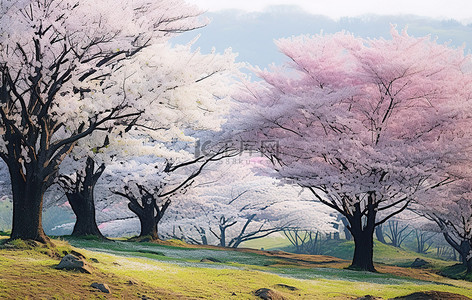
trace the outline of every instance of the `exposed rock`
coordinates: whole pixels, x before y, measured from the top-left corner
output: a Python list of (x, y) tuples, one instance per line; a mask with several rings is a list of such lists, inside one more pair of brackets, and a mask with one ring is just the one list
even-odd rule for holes
[(98, 259), (94, 258), (90, 258), (90, 262), (91, 261), (95, 263), (99, 263)]
[(430, 263), (427, 261), (420, 258), (416, 258), (414, 262), (411, 265), (412, 268), (421, 268), (430, 266)]
[(278, 287), (285, 288), (291, 291), (294, 291), (299, 289), (297, 288), (296, 287), (284, 284), (277, 284), (274, 286)]
[(200, 261), (201, 262), (213, 262), (219, 263), (223, 262), (215, 258), (209, 257), (207, 258), (205, 258)]
[(366, 296), (359, 297), (354, 300), (381, 300), (384, 298), (377, 297), (370, 295), (364, 295)]
[(255, 291), (254, 294), (260, 298), (266, 300), (285, 300), (285, 298), (277, 292), (273, 290), (265, 288), (262, 288)]
[(87, 273), (91, 274), (92, 273), (92, 269), (90, 265), (86, 262), (84, 257), (79, 257), (75, 255), (71, 254), (67, 254), (69, 255), (64, 256), (59, 264), (55, 267), (56, 269), (75, 270), (85, 273)]
[(104, 284), (95, 282), (91, 284), (91, 288), (92, 287), (99, 290), (104, 293), (110, 293), (110, 289), (107, 284)]
[(427, 291), (425, 292), (417, 292), (404, 296), (393, 298), (391, 299), (400, 300), (470, 300), (471, 298), (461, 295), (447, 292), (431, 291)]

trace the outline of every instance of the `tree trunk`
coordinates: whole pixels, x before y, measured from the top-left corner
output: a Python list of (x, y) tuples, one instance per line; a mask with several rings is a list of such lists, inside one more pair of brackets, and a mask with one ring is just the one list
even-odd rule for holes
[(76, 217), (76, 221), (72, 235), (75, 236), (96, 236), (102, 239), (106, 239), (102, 234), (99, 229), (96, 222), (96, 215), (94, 195), (94, 189), (97, 182), (105, 169), (105, 165), (103, 164), (95, 171), (95, 162), (91, 157), (87, 157), (84, 176), (77, 172), (75, 181), (69, 177), (64, 175), (60, 177), (60, 181), (66, 189), (66, 195), (69, 202)]
[(159, 196), (154, 195), (139, 184), (136, 184), (139, 190), (139, 201), (133, 194), (129, 187), (125, 187), (126, 193), (115, 191), (112, 192), (125, 197), (129, 200), (128, 207), (131, 211), (137, 215), (140, 221), (141, 230), (139, 237), (145, 237), (149, 236), (152, 240), (159, 240), (158, 231), (158, 224), (164, 215), (165, 212), (171, 203), (171, 199), (167, 199), (160, 207), (157, 203)]
[(361, 232), (354, 231), (352, 234), (354, 239), (355, 247), (354, 254), (351, 266), (349, 268), (357, 270), (362, 270), (367, 271), (376, 272), (373, 263), (373, 231), (359, 231)]
[(139, 218), (140, 220), (141, 225), (141, 229), (139, 237), (143, 237), (147, 236), (151, 237), (152, 240), (156, 240), (159, 239), (158, 234), (158, 229), (157, 222), (148, 218)]
[(93, 194), (93, 188), (86, 193), (66, 193), (66, 195), (74, 213), (76, 216), (76, 222), (73, 229), (72, 236), (96, 236), (103, 239), (106, 239), (102, 234), (99, 229), (96, 222), (96, 216), (94, 199)]
[(349, 223), (346, 217), (342, 216), (341, 219), (342, 222), (344, 226), (343, 227), (344, 229), (345, 239), (350, 241), (352, 238), (352, 236), (350, 230), (348, 229), (349, 225)]
[(470, 259), (468, 259), (466, 265), (466, 275), (472, 274), (472, 258)]
[(154, 199), (152, 200), (145, 198), (142, 201), (143, 206), (136, 206), (136, 202), (132, 202), (128, 203), (128, 208), (138, 216), (141, 227), (141, 232), (139, 233), (139, 237), (143, 237), (148, 236), (153, 240), (159, 239), (158, 229), (157, 228), (157, 224), (160, 220), (158, 212), (156, 217), (154, 214)]
[(220, 246), (222, 247), (226, 247), (226, 228), (227, 227), (219, 225), (221, 226), (219, 226), (220, 232)]
[(466, 268), (466, 274), (471, 274), (472, 272), (472, 258), (469, 258), (470, 253), (471, 251), (471, 247), (469, 241), (465, 240), (463, 240), (460, 245), (461, 253), (460, 251), (462, 262), (462, 263)]
[(42, 218), (43, 196), (44, 194), (43, 185), (39, 182), (27, 177), (26, 182), (19, 172), (15, 175), (10, 168), (13, 199), (13, 222), (12, 226), (11, 239), (34, 240), (43, 243), (50, 243), (49, 239), (45, 234), (42, 225)]
[(351, 226), (349, 228), (354, 239), (355, 247), (353, 259), (350, 269), (366, 271), (376, 272), (373, 262), (373, 236), (375, 228), (376, 211), (374, 206), (375, 194), (369, 192), (367, 208), (365, 214), (362, 210), (359, 203), (354, 204), (354, 210), (352, 215), (347, 216)]
[(375, 234), (378, 241), (384, 244), (386, 244), (385, 238), (384, 238), (382, 225), (380, 225), (375, 228)]
[(445, 232), (444, 230), (443, 235), (448, 244), (459, 253), (461, 263), (467, 268), (467, 274), (471, 274), (472, 272), (472, 258), (468, 259), (471, 249), (471, 244), (468, 240), (464, 240), (460, 241), (460, 244), (453, 239), (446, 230)]
[(208, 245), (208, 240), (206, 234), (206, 232), (204, 228), (200, 228), (200, 230), (198, 231), (200, 234), (202, 242), (202, 245)]

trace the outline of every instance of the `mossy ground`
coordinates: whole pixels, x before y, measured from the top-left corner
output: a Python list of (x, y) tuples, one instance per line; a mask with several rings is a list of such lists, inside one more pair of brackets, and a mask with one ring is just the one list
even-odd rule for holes
[[(42, 250), (21, 247), (0, 249), (0, 299), (142, 299), (143, 295), (153, 299), (256, 299), (253, 292), (260, 288), (268, 288), (276, 290), (288, 299), (350, 299), (368, 294), (372, 294), (386, 299), (419, 291), (437, 290), (461, 294), (472, 297), (472, 283), (466, 281), (447, 279), (426, 270), (417, 270), (385, 265), (377, 265), (378, 270), (383, 274), (350, 271), (343, 269), (350, 262), (332, 257), (297, 255), (280, 252), (265, 252), (254, 250), (233, 250), (216, 248), (204, 249), (173, 242), (162, 245), (152, 243), (106, 242), (94, 240), (69, 240), (72, 247), (66, 242), (57, 240), (53, 241), (61, 254), (73, 249), (85, 255), (95, 269), (92, 275), (54, 269), (60, 259)], [(105, 294), (90, 287), (92, 282), (107, 283), (110, 287), (113, 294)], [(209, 256), (217, 258), (221, 263), (199, 262)], [(288, 289), (283, 285), (295, 287), (295, 291)]]

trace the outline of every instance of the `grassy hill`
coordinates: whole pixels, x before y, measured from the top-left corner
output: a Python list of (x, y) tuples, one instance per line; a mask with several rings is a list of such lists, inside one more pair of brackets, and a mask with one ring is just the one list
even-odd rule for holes
[[(287, 299), (351, 299), (369, 294), (387, 299), (408, 294), (417, 291), (428, 291), (432, 290), (456, 293), (472, 297), (472, 282), (448, 279), (427, 270), (410, 269), (382, 264), (377, 265), (380, 274), (344, 270), (350, 261), (328, 256), (313, 256), (292, 254), (279, 251), (262, 251), (251, 249), (242, 249), (236, 250), (213, 247), (199, 247), (187, 245), (180, 242), (165, 242), (161, 244), (117, 241), (111, 242), (69, 239), (68, 242), (55, 240), (56, 249), (33, 247), (21, 242), (12, 247), (0, 249), (0, 299), (36, 299), (40, 296), (45, 299), (222, 299), (257, 299), (253, 292), (260, 288), (269, 288), (277, 291)], [(54, 269), (62, 255), (73, 250), (82, 253), (94, 268), (93, 275)], [(90, 287), (93, 282), (109, 284), (112, 294), (105, 294)]]
[[(426, 254), (420, 254), (404, 248), (399, 248), (384, 244), (374, 240), (374, 261), (378, 263), (408, 267), (417, 258), (423, 259), (431, 263), (434, 268), (439, 269), (455, 264), (457, 262), (441, 260), (434, 255)], [(294, 252), (295, 249), (285, 237), (281, 236), (270, 236), (264, 238), (253, 240), (245, 243), (241, 246), (254, 249), (279, 250), (290, 252)], [(354, 252), (354, 241), (336, 240), (332, 240), (323, 240), (322, 245), (322, 251), (323, 255), (333, 256), (347, 260), (351, 260)]]

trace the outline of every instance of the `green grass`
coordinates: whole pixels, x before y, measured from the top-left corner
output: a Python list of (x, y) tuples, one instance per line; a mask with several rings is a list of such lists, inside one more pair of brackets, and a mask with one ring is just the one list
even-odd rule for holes
[[(420, 258), (430, 262), (433, 269), (438, 270), (456, 264), (457, 262), (442, 260), (430, 255), (420, 254), (413, 251), (395, 247), (381, 243), (375, 240), (374, 243), (374, 262), (390, 265), (405, 267), (409, 267), (416, 258)], [(338, 240), (327, 240), (322, 242), (322, 254), (332, 256), (343, 259), (351, 260), (354, 252), (354, 241)], [(264, 248), (266, 250), (273, 250), (275, 249), (289, 252), (293, 252), (294, 248), (286, 238), (282, 236), (276, 237), (268, 237), (251, 241), (251, 243), (244, 244), (245, 247), (256, 249)]]
[(207, 258), (214, 258), (224, 263), (235, 264), (245, 264), (249, 262), (254, 265), (262, 266), (266, 265), (273, 264), (274, 260), (270, 258), (250, 253), (236, 252), (229, 252), (222, 249), (196, 249), (164, 245), (158, 245), (154, 243), (141, 243), (118, 241), (111, 241), (89, 240), (68, 238), (69, 243), (76, 247), (91, 249), (96, 251), (125, 256), (141, 257), (171, 262), (184, 265), (208, 265), (204, 263), (200, 263), (201, 260)]
[(444, 268), (440, 270), (440, 274), (447, 277), (455, 279), (464, 279), (472, 282), (472, 274), (466, 275), (466, 266), (463, 265), (458, 263)]
[(261, 249), (268, 250), (280, 249), (288, 247), (292, 246), (291, 245), (291, 244), (288, 239), (287, 239), (282, 235), (271, 235), (266, 237), (252, 240), (242, 243), (240, 247), (243, 248)]
[[(68, 237), (68, 241), (53, 241), (61, 250), (57, 252), (74, 249), (87, 257), (95, 270), (92, 275), (55, 270), (58, 260), (48, 256), (41, 250), (31, 249), (30, 245), (21, 241), (13, 241), (15, 249), (0, 249), (0, 298), (27, 298), (34, 299), (38, 295), (47, 299), (97, 299), (108, 298), (89, 287), (92, 281), (107, 283), (112, 289), (112, 298), (137, 299), (145, 295), (152, 298), (171, 299), (256, 299), (253, 292), (260, 288), (268, 288), (276, 290), (287, 299), (345, 299), (358, 297), (370, 294), (387, 299), (420, 291), (434, 290), (461, 294), (472, 297), (472, 283), (444, 278), (433, 274), (415, 279), (407, 276), (417, 270), (407, 270), (396, 275), (353, 271), (331, 266), (323, 268), (308, 264), (294, 264), (294, 258), (303, 259), (303, 256), (290, 256), (290, 260), (272, 253), (235, 251), (228, 249), (212, 249), (189, 248), (179, 244), (167, 245), (118, 241), (103, 241), (92, 239), (76, 239)], [(378, 253), (396, 255), (396, 263), (401, 259), (394, 248), (377, 248)], [(337, 254), (347, 253), (350, 243), (333, 250)], [(200, 262), (201, 258), (217, 258), (221, 263)], [(295, 287), (294, 292), (279, 284)], [(92, 262), (91, 258), (95, 258), (99, 262)], [(416, 276), (424, 276), (417, 272)]]
[[(287, 272), (281, 275), (280, 268), (271, 269), (267, 267), (263, 271), (251, 269), (250, 264), (244, 269), (234, 269), (188, 266), (176, 265), (165, 262), (134, 257), (125, 257), (101, 253), (85, 251), (85, 255), (94, 255), (100, 262), (98, 267), (105, 271), (138, 280), (150, 285), (164, 286), (173, 293), (186, 297), (202, 297), (208, 299), (227, 299), (234, 293), (241, 299), (255, 299), (252, 292), (262, 287), (266, 287), (278, 290), (290, 299), (300, 298), (311, 299), (328, 299), (332, 297), (338, 297), (342, 299), (349, 297), (357, 297), (369, 294), (373, 294), (387, 298), (403, 295), (413, 292), (432, 290), (453, 292), (472, 296), (472, 292), (464, 290), (462, 285), (454, 286), (447, 284), (401, 279), (391, 275), (333, 269), (324, 269), (324, 274), (317, 274), (317, 270), (311, 270), (292, 268), (284, 268)], [(277, 288), (276, 284), (284, 284), (296, 287), (297, 291), (290, 291)], [(308, 280), (306, 275), (311, 272), (312, 276)], [(472, 284), (467, 286), (471, 288)]]

